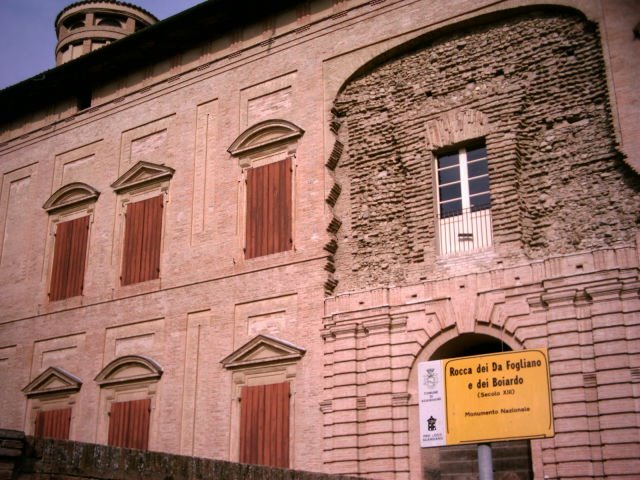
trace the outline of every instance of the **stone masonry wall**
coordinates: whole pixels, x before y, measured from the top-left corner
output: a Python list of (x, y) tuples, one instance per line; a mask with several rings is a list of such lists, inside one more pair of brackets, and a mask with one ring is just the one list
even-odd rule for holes
[(31, 437), (25, 437), (22, 432), (0, 429), (0, 479), (42, 480), (49, 479), (69, 480), (74, 479), (128, 480), (140, 479), (151, 480), (169, 480), (198, 479), (223, 480), (355, 480), (355, 477), (306, 472), (175, 455), (159, 452), (146, 452), (85, 443), (47, 439), (35, 440)]
[[(531, 13), (479, 26), (425, 42), (420, 49), (405, 54), (349, 82), (335, 102), (333, 127), (337, 134), (337, 146), (327, 164), (335, 168), (336, 194), (334, 215), (343, 224), (336, 236), (337, 249), (328, 268), (333, 286), (339, 281), (336, 293), (373, 286), (448, 277), (451, 267), (437, 261), (433, 149), (429, 147), (426, 125), (453, 111), (475, 112), (487, 120), (485, 139), (489, 158), (495, 255), (484, 258), (484, 267), (475, 259), (471, 268), (486, 269), (536, 259), (616, 245), (632, 244), (640, 207), (640, 181), (616, 151), (599, 35), (594, 25), (571, 12)], [(435, 136), (447, 135), (446, 128)]]

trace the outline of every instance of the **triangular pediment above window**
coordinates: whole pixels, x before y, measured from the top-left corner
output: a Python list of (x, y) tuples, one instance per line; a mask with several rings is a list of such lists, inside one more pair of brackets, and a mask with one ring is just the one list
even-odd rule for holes
[(149, 357), (137, 355), (130, 355), (119, 357), (112, 361), (96, 376), (95, 380), (100, 386), (104, 386), (118, 384), (133, 382), (140, 382), (152, 380), (158, 380), (162, 375), (163, 371), (160, 365), (153, 359)]
[(99, 191), (87, 184), (79, 182), (74, 182), (60, 188), (50, 196), (48, 200), (43, 204), (43, 209), (50, 213), (56, 210), (96, 200), (100, 194)]
[(22, 390), (25, 395), (30, 396), (42, 395), (56, 393), (73, 393), (78, 391), (81, 387), (82, 383), (79, 378), (59, 367), (49, 367), (40, 374), (25, 387)]
[(173, 175), (175, 171), (173, 168), (166, 166), (143, 161), (139, 161), (113, 183), (111, 186), (116, 192), (138, 187), (148, 184), (164, 181), (170, 179)]
[(304, 132), (301, 128), (290, 122), (285, 120), (268, 120), (258, 123), (250, 127), (241, 134), (232, 144), (227, 151), (234, 156), (241, 156), (258, 149), (267, 148), (280, 143), (289, 142), (301, 136)]
[(272, 336), (263, 334), (255, 337), (221, 361), (222, 365), (226, 368), (233, 369), (283, 363), (290, 363), (299, 360), (306, 352), (306, 350), (291, 343)]

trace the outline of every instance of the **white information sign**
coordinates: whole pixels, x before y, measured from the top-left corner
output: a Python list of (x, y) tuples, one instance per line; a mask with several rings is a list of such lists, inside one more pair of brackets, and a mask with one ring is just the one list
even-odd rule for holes
[(420, 441), (421, 447), (433, 447), (446, 445), (446, 434), (447, 430), (446, 425), (445, 390), (443, 370), (443, 362), (437, 360), (435, 361), (423, 362), (418, 365), (419, 383), (419, 405), (420, 427)]

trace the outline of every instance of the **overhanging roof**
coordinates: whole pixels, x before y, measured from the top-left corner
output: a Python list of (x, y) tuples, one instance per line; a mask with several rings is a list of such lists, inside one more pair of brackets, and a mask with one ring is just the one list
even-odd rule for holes
[(204, 2), (90, 53), (30, 78), (0, 91), (0, 124), (9, 122), (31, 112), (47, 108), (50, 104), (76, 96), (80, 91), (106, 83), (118, 77), (153, 64), (185, 51), (203, 42), (217, 38), (237, 28), (274, 15), (300, 2), (302, 0), (279, 0), (275, 1), (253, 0), (209, 0)]

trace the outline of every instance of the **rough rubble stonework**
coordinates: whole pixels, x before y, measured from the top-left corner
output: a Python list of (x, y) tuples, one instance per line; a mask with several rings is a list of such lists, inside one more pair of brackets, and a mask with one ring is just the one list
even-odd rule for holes
[[(334, 113), (342, 123), (337, 136), (345, 146), (336, 173), (336, 182), (343, 188), (335, 212), (344, 223), (338, 235), (338, 251), (335, 258), (340, 291), (402, 282), (418, 274), (420, 280), (438, 278), (447, 274), (437, 259), (433, 156), (425, 141), (425, 124), (435, 117), (456, 109), (478, 111), (486, 116), (489, 126), (486, 141), (489, 158), (495, 255), (483, 261), (511, 263), (632, 242), (640, 204), (640, 184), (616, 150), (599, 36), (593, 24), (570, 13), (540, 14), (499, 21), (425, 42), (423, 46), (366, 73), (348, 84), (336, 101)], [(483, 259), (474, 258), (473, 265), (481, 265)]]

